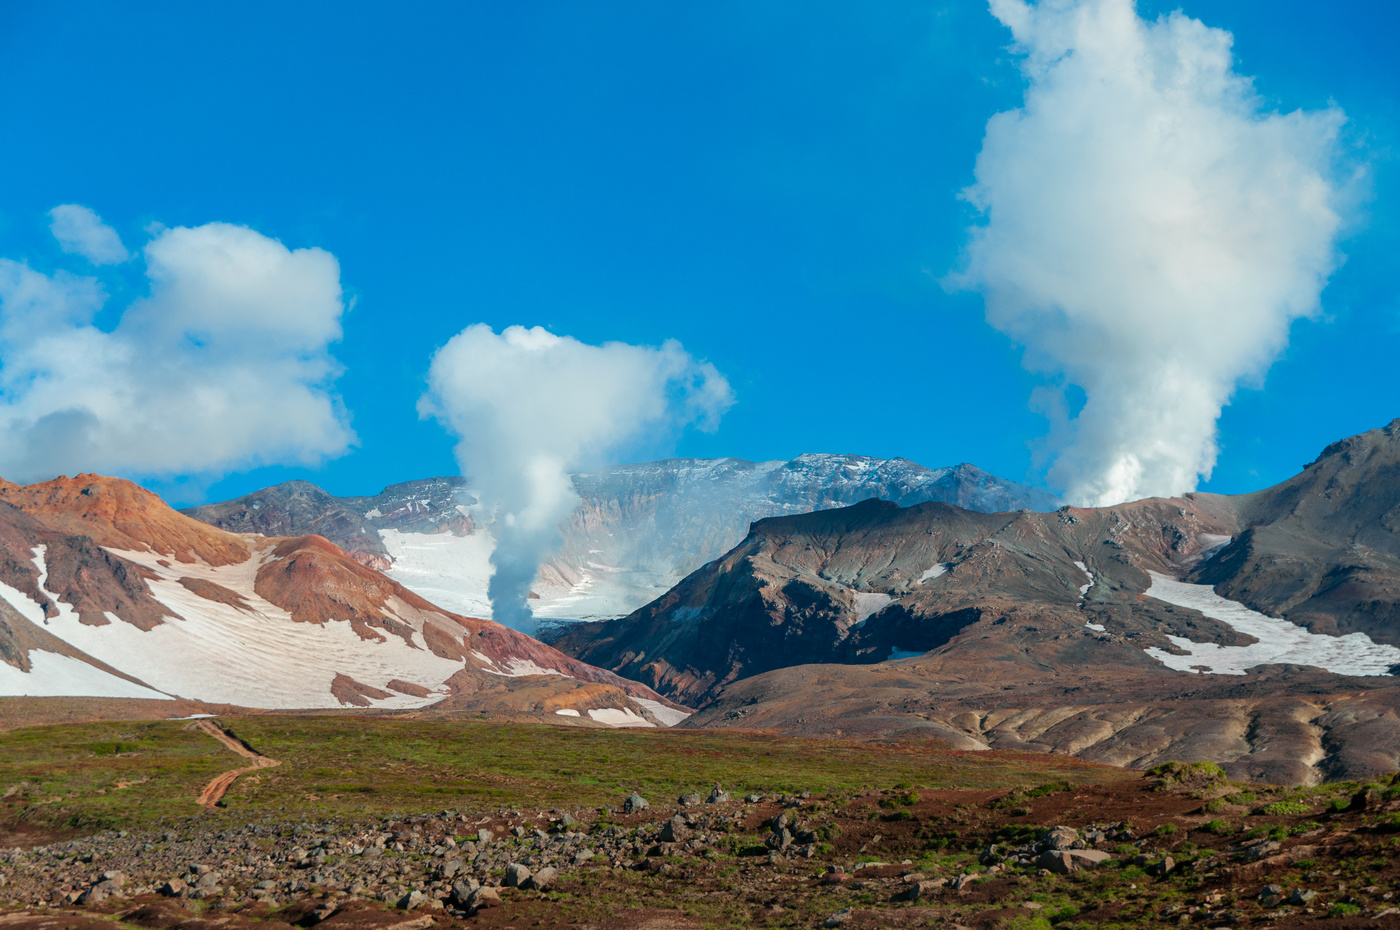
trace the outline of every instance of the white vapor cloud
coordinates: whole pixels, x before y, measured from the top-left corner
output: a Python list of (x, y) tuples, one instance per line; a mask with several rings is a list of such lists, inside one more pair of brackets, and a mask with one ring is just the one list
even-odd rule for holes
[(456, 451), (462, 473), (471, 477), (484, 505), (496, 515), (494, 568), (489, 590), (494, 619), (532, 634), (535, 624), (526, 600), (540, 563), (562, 542), (558, 527), (579, 501), (570, 478), (571, 469), (619, 451), (642, 436), (693, 425), (711, 431), (734, 400), (728, 381), (710, 364), (693, 359), (675, 340), (654, 348), (614, 342), (594, 346), (538, 328), (512, 326), (497, 334), (486, 324), (477, 324), (464, 329), (433, 356), (428, 376), (428, 390), (419, 403), (420, 415), (437, 417), (460, 441)]
[(214, 222), (203, 227), (163, 229), (143, 250), (151, 293), (126, 307), (110, 330), (94, 324), (107, 296), (97, 280), (60, 271), (50, 276), (14, 260), (0, 259), (0, 476), (24, 483), (85, 471), (134, 476), (212, 476), (237, 468), (274, 463), (312, 464), (344, 451), (354, 439), (345, 413), (328, 388), (340, 370), (328, 347), (339, 338), (343, 305), (337, 259), (319, 248), (293, 250), (248, 228)]
[(1028, 84), (1022, 107), (991, 118), (967, 197), (986, 217), (971, 233), (965, 266), (949, 283), (984, 293), (988, 322), (1026, 346), (1026, 366), (1083, 389), (1087, 401), (1074, 419), (1066, 417), (1060, 392), (1050, 477), (1073, 502), (1101, 505), (1192, 490), (1216, 463), (1218, 416), (1239, 383), (1259, 381), (1286, 344), (1291, 321), (1318, 313), (1320, 292), (1339, 261), (1336, 243), (1352, 183), (1337, 170), (1342, 110), (1268, 112), (1247, 78), (1233, 71), (1232, 35), (1177, 12), (1150, 22), (1139, 17), (1131, 0), (991, 0), (991, 11), (1013, 34)]
[(132, 258), (115, 230), (103, 223), (98, 215), (91, 209), (77, 204), (65, 204), (53, 208), (49, 214), (51, 219), (50, 230), (64, 252), (81, 255), (94, 265), (121, 264)]

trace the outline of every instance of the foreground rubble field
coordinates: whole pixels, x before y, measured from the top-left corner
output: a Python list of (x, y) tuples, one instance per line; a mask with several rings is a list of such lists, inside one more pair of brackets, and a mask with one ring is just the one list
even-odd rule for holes
[[(520, 778), (518, 796), (417, 813), (316, 814), (314, 807), (254, 811), (231, 795), (229, 808), (113, 831), (61, 839), (56, 826), (0, 853), (0, 926), (38, 930), (100, 930), (117, 926), (191, 930), (325, 926), (329, 930), (418, 930), (470, 926), (612, 928), (833, 927), (1316, 926), (1356, 927), (1400, 924), (1400, 783), (1336, 784), (1298, 790), (1232, 784), (1211, 764), (1164, 766), (1150, 773), (1080, 772), (1042, 782), (1030, 766), (1012, 787), (1010, 761), (984, 769), (996, 786), (946, 787), (949, 779), (969, 783), (980, 766), (925, 749), (939, 784), (929, 788), (913, 776), (896, 783), (861, 785), (857, 770), (843, 784), (827, 769), (800, 770), (794, 747), (774, 746), (787, 765), (787, 791), (763, 790), (756, 774), (722, 786), (694, 783), (667, 794), (614, 792), (595, 804), (591, 776), (579, 782), (580, 803), (539, 803), (540, 788)], [(710, 767), (702, 757), (687, 772), (684, 761), (694, 744), (650, 742), (660, 759), (676, 763), (668, 784)], [(888, 774), (889, 746), (862, 747), (876, 775)], [(622, 764), (635, 765), (622, 744), (605, 743)], [(801, 790), (804, 773), (822, 790)]]

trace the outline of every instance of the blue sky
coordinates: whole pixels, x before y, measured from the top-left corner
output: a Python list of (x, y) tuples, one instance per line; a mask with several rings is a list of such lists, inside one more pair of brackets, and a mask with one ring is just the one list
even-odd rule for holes
[[(1048, 426), (1027, 400), (1042, 379), (1022, 369), (1020, 346), (987, 324), (978, 293), (948, 293), (938, 280), (958, 265), (975, 212), (957, 196), (969, 184), (989, 116), (1019, 106), (1025, 85), (1006, 30), (980, 3), (714, 3), (689, 5), (628, 3), (450, 4), (9, 4), (0, 10), (0, 80), (9, 116), (0, 165), (10, 181), (0, 202), (0, 254), (46, 272), (73, 266), (48, 235), (48, 210), (64, 202), (91, 206), (137, 250), (154, 222), (170, 227), (222, 222), (248, 226), (294, 249), (315, 246), (335, 254), (352, 307), (332, 353), (345, 368), (336, 383), (359, 444), (318, 468), (267, 466), (213, 478), (155, 483), (179, 502), (230, 497), (291, 477), (307, 477), (337, 494), (373, 493), (389, 482), (457, 471), (451, 436), (416, 412), (432, 353), (470, 323), (539, 325), (589, 343), (617, 340), (654, 346), (672, 337), (727, 376), (737, 399), (717, 430), (633, 447), (628, 458), (669, 454), (783, 459), (812, 450), (906, 457), (931, 466), (967, 461), (1014, 480), (1045, 480), (1037, 445)], [(1321, 4), (1213, 1), (1185, 5), (1185, 13), (1235, 34), (1236, 68), (1279, 110), (1339, 105), (1349, 117), (1345, 144), (1371, 169), (1366, 205), (1341, 242), (1347, 260), (1323, 292), (1323, 317), (1293, 323), (1287, 348), (1261, 387), (1240, 389), (1220, 420), (1222, 455), (1207, 490), (1238, 493), (1286, 478), (1330, 441), (1400, 417), (1395, 374), (1400, 348), (1396, 158), (1400, 70), (1393, 61), (1397, 8), (1387, 0)], [(114, 307), (145, 287), (138, 268), (100, 271)], [(1149, 19), (1178, 5), (1141, 2)]]

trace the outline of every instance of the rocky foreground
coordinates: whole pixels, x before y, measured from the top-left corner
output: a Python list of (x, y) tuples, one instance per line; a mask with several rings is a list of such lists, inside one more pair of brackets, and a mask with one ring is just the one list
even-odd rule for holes
[(457, 811), (355, 822), (308, 819), (221, 826), (224, 811), (152, 832), (108, 833), (0, 853), (0, 923), (6, 927), (81, 928), (92, 920), (162, 928), (309, 926), (419, 930), (435, 925), (616, 927), (767, 926), (1027, 926), (1122, 925), (1363, 926), (1400, 919), (1400, 870), (1392, 860), (1400, 838), (1400, 782), (1293, 790), (1232, 785), (1210, 764), (1175, 764), (1140, 780), (1075, 788), (1061, 782), (1007, 792), (895, 789), (843, 797), (689, 794), (662, 805), (633, 794), (615, 807), (588, 809)]

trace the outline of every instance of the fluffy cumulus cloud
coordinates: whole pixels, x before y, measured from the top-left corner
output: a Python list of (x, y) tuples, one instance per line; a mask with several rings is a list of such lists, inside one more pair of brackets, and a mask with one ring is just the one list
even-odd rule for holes
[(82, 256), (95, 265), (119, 264), (128, 260), (130, 255), (115, 230), (104, 224), (96, 213), (89, 208), (74, 204), (67, 204), (56, 207), (50, 211), (50, 230), (64, 251)]
[(1139, 17), (1131, 0), (991, 0), (992, 12), (1012, 31), (1028, 84), (1022, 107), (990, 119), (968, 197), (986, 217), (972, 232), (965, 267), (952, 281), (984, 292), (989, 322), (1027, 346), (1026, 365), (1081, 388), (1087, 401), (1073, 419), (1064, 414), (1063, 394), (1051, 395), (1053, 463), (1049, 477), (1075, 502), (1104, 505), (1143, 496), (1182, 493), (1210, 474), (1217, 456), (1216, 421), (1239, 383), (1260, 378), (1285, 346), (1291, 321), (1318, 313), (1320, 293), (1339, 259), (1336, 245), (1349, 183), (1337, 170), (1342, 111), (1268, 111), (1247, 78), (1233, 71), (1231, 35), (1177, 12), (1150, 22)]
[(734, 401), (729, 384), (712, 365), (695, 360), (674, 340), (655, 348), (618, 343), (591, 345), (538, 328), (510, 327), (499, 333), (480, 323), (463, 330), (434, 355), (419, 412), (436, 417), (460, 439), (456, 451), (463, 473), (471, 476), (484, 505), (494, 513), (497, 545), (491, 560), (495, 568), (489, 591), (495, 619), (531, 633), (534, 626), (526, 598), (540, 564), (560, 543), (559, 525), (579, 502), (569, 476), (571, 469), (616, 453), (645, 434), (673, 431), (691, 424), (709, 431)]
[[(49, 275), (12, 260), (0, 259), (0, 473), (22, 483), (85, 470), (141, 477), (212, 476), (237, 468), (270, 463), (314, 463), (345, 450), (354, 438), (329, 387), (339, 369), (328, 348), (339, 336), (344, 307), (336, 258), (321, 249), (291, 249), (248, 228), (215, 222), (201, 227), (165, 229), (143, 249), (150, 294), (124, 307), (114, 325), (104, 329), (95, 322), (107, 298), (99, 280), (59, 271)], [(88, 229), (86, 243), (118, 242)]]

